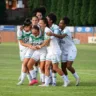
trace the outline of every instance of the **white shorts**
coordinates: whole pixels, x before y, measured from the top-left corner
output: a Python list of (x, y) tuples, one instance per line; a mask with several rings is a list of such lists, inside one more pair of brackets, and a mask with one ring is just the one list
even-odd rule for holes
[(34, 52), (34, 50), (30, 49), (28, 49), (25, 54), (24, 57), (25, 58), (31, 58)]
[(20, 55), (20, 60), (23, 61), (26, 53), (28, 49), (26, 48), (20, 49), (20, 53), (19, 51)]
[(75, 49), (71, 49), (67, 52), (69, 53), (63, 54), (62, 52), (61, 59), (62, 62), (73, 61), (75, 60), (77, 54), (77, 50)]
[(54, 64), (59, 63), (61, 61), (60, 57), (61, 59), (61, 55), (54, 54), (56, 55), (51, 54), (47, 54), (46, 56), (46, 60), (51, 61), (53, 65)]
[(32, 58), (36, 61), (40, 61), (38, 60), (43, 61), (47, 60), (46, 59), (46, 49), (42, 50), (38, 50), (34, 51), (33, 55), (30, 57)]

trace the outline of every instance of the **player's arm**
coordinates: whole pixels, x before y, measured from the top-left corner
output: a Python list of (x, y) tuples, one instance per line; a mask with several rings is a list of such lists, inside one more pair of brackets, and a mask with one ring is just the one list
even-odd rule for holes
[(44, 37), (44, 41), (40, 46), (39, 44), (38, 48), (41, 48), (49, 45), (50, 44), (51, 36), (48, 36), (46, 33)]
[(35, 50), (37, 49), (36, 46), (34, 46), (31, 44), (24, 43), (23, 40), (19, 40), (19, 41), (21, 45), (29, 48)]
[(41, 48), (49, 45), (50, 44), (50, 40), (52, 39), (47, 39), (49, 40), (45, 40), (41, 45), (40, 44)]
[(23, 40), (19, 40), (19, 41), (22, 46), (29, 47), (33, 45), (25, 43), (24, 44)]
[(66, 34), (61, 34), (63, 35), (56, 34), (49, 32), (46, 34), (49, 36), (54, 36), (61, 39), (65, 37), (66, 36), (68, 35)]

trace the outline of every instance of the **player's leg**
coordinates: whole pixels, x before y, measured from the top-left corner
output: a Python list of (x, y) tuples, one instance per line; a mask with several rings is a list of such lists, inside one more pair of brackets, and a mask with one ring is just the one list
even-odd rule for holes
[(35, 51), (32, 56), (30, 60), (29, 61), (27, 66), (31, 76), (32, 76), (32, 82), (31, 80), (30, 85), (32, 85), (38, 83), (38, 80), (36, 78), (36, 73), (33, 66), (35, 65), (33, 64), (37, 64), (36, 63), (39, 59), (40, 58), (40, 54), (36, 51)]
[(73, 67), (72, 64), (73, 66), (73, 61), (74, 61), (76, 57), (77, 51), (73, 49), (70, 49), (69, 53), (68, 51), (68, 59), (67, 64), (67, 68), (73, 75), (76, 80), (76, 86), (78, 86), (80, 81), (79, 77), (77, 73)]
[(46, 56), (45, 69), (45, 84), (39, 86), (49, 86), (49, 85), (50, 81), (49, 83), (50, 79), (50, 67), (52, 63), (51, 60), (51, 56), (52, 55), (48, 54)]
[(50, 81), (49, 83), (50, 77), (50, 69), (51, 61), (47, 60), (46, 59), (45, 68), (45, 86), (49, 86), (49, 85)]
[(66, 76), (68, 78), (67, 65), (67, 58), (68, 54), (62, 54), (61, 57), (61, 68), (63, 72)]
[(21, 79), (19, 83), (16, 85), (20, 85), (23, 84), (24, 80), (26, 76), (26, 74), (28, 71), (27, 64), (30, 59), (31, 58), (25, 58), (22, 64), (22, 70), (21, 75)]
[(45, 61), (41, 61), (40, 64), (41, 76), (41, 81), (43, 85), (45, 82)]
[(58, 63), (54, 63), (53, 65), (53, 69), (62, 77), (64, 82), (64, 86), (67, 87), (69, 83), (68, 79), (67, 79), (66, 75), (64, 75), (63, 71), (59, 68)]
[[(33, 50), (29, 49), (25, 48), (27, 49), (21, 50), (20, 51), (20, 58), (23, 63), (24, 59), (25, 58), (30, 58), (33, 53)], [(29, 72), (27, 72), (27, 77), (29, 81), (29, 83), (32, 79), (32, 78)], [(22, 75), (23, 65), (22, 63), (21, 69), (21, 73)], [(18, 80), (21, 80), (21, 75), (20, 75)]]
[(56, 86), (56, 72), (57, 71), (53, 70), (53, 65), (52, 68), (52, 86)]
[(54, 55), (53, 58), (52, 62), (53, 66), (53, 70), (54, 70), (62, 77), (64, 82), (64, 86), (67, 87), (69, 83), (69, 81), (67, 77), (65, 76), (67, 75), (64, 75), (63, 71), (60, 69), (58, 65), (59, 65), (60, 60), (60, 56), (58, 55)]
[(36, 62), (34, 66), (34, 69), (36, 73), (36, 77), (37, 79), (38, 71), (38, 66), (39, 62)]

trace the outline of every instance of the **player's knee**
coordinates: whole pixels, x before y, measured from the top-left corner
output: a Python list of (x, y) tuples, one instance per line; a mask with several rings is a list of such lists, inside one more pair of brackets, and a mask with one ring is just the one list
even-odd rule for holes
[(57, 72), (58, 68), (57, 66), (53, 66), (53, 70)]
[(43, 71), (44, 73), (44, 67), (40, 67), (42, 73)]
[(45, 70), (49, 70), (50, 68), (50, 67), (47, 63), (45, 66)]
[(27, 65), (28, 70), (29, 69), (30, 69), (31, 66), (29, 62)]
[(71, 67), (70, 65), (69, 65), (67, 65), (67, 69), (69, 69), (70, 71)]

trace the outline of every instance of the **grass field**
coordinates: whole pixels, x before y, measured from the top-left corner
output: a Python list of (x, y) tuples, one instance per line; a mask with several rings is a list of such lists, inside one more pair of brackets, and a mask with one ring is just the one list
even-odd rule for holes
[(66, 88), (62, 87), (63, 82), (62, 81), (61, 77), (58, 76), (57, 81), (58, 82), (56, 87), (50, 87), (52, 86), (45, 88), (44, 86), (43, 88), (38, 86), (28, 86), (28, 82), (27, 79), (25, 80), (24, 85), (20, 86), (17, 86), (16, 83), (18, 82), (18, 78), (20, 74), (21, 63), (19, 57), (19, 55), (18, 44), (12, 43), (13, 44), (9, 43), (7, 44), (3, 43), (5, 44), (0, 44), (0, 96), (96, 96), (96, 45), (77, 45), (78, 50), (78, 54), (76, 59), (74, 63), (74, 66), (80, 77), (81, 81), (80, 86), (75, 86), (75, 80), (69, 71), (69, 78), (71, 82), (70, 86), (69, 86)]

